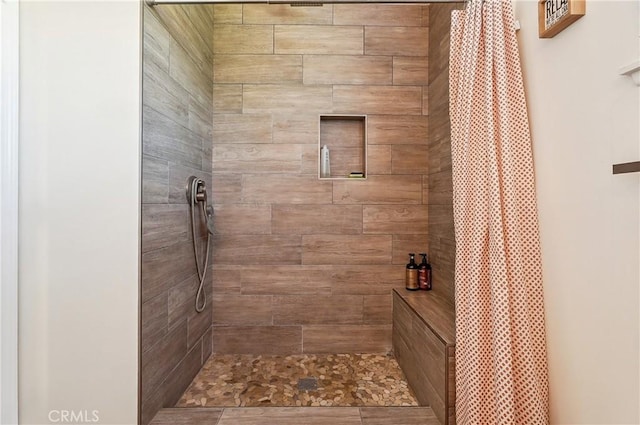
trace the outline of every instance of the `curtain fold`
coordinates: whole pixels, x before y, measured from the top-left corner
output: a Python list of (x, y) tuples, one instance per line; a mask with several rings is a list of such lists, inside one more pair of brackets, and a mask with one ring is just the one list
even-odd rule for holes
[(455, 11), (452, 16), (450, 62), (450, 104), (456, 250), (455, 287), (456, 319), (456, 414), (458, 424), (545, 424), (549, 423), (547, 366), (541, 261), (530, 132), (511, 2), (502, 0), (470, 0), (465, 10)]

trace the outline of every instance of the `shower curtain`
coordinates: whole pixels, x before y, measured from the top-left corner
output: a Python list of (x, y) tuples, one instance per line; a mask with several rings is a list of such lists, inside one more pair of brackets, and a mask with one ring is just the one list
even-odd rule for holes
[(458, 424), (517, 424), (528, 425), (548, 423), (548, 386), (541, 263), (530, 132), (511, 2), (502, 0), (470, 0), (465, 10), (452, 12), (450, 67), (450, 102), (456, 250), (455, 285), (456, 321), (456, 381), (457, 391), (456, 412)]

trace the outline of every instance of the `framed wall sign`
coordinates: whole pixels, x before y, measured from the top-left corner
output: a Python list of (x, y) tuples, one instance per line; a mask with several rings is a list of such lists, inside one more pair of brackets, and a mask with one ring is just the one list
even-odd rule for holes
[(551, 38), (566, 28), (585, 14), (586, 9), (585, 0), (539, 0), (538, 9), (539, 38)]

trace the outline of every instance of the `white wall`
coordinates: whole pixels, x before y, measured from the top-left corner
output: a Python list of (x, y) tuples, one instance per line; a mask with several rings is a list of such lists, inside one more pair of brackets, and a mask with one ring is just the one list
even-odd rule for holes
[(519, 36), (532, 127), (542, 243), (550, 377), (551, 415), (553, 424), (606, 424), (639, 423), (639, 345), (640, 229), (639, 188), (640, 174), (612, 175), (611, 164), (640, 160), (640, 90), (629, 77), (618, 76), (618, 69), (639, 59), (639, 1), (587, 1), (587, 14), (553, 39), (539, 39), (537, 33), (537, 2), (519, 0), (516, 15), (522, 26)]
[[(140, 2), (121, 2), (21, 2), (21, 77), (20, 228), (19, 273), (20, 423), (49, 423), (48, 411), (67, 409), (94, 419), (92, 411), (97, 410), (100, 423), (131, 424), (137, 421), (138, 354), (140, 111)], [(60, 419), (54, 411), (52, 419)]]

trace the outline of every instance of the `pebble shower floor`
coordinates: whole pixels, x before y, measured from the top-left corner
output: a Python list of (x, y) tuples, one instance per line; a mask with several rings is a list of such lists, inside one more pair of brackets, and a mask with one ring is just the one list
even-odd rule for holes
[(326, 406), (418, 406), (417, 402), (396, 360), (390, 355), (360, 354), (297, 355), (285, 356), (245, 355), (214, 355), (210, 357), (176, 405), (178, 407)]

